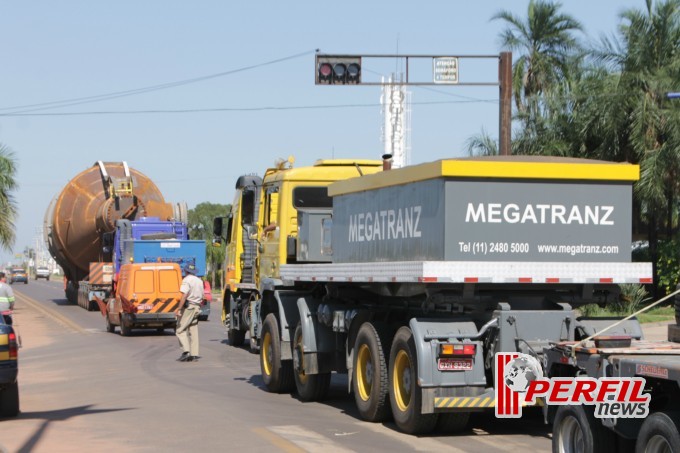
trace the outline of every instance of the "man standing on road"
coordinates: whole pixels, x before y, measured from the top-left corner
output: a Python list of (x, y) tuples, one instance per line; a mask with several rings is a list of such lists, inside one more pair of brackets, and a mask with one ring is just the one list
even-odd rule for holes
[(176, 360), (184, 362), (197, 361), (199, 357), (198, 319), (204, 292), (203, 283), (201, 279), (195, 275), (197, 270), (194, 264), (188, 263), (183, 268), (184, 279), (181, 284), (180, 291), (182, 295), (180, 302), (180, 308), (175, 312), (178, 317), (176, 333), (183, 351), (181, 356)]
[[(15, 299), (12, 288), (6, 283), (6, 275), (4, 272), (0, 272), (0, 313), (13, 310)], [(11, 317), (6, 317), (9, 320), (8, 325), (11, 321)]]

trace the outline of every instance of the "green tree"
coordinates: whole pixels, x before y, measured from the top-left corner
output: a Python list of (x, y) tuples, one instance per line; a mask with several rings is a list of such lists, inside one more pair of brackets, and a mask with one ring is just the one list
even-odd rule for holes
[(583, 30), (581, 24), (571, 16), (560, 12), (561, 4), (540, 0), (530, 0), (528, 7), (526, 21), (507, 11), (499, 11), (491, 20), (504, 20), (508, 26), (501, 34), (501, 47), (517, 52), (518, 56), (513, 64), (513, 90), (515, 97), (515, 103), (518, 115), (528, 121), (540, 115), (546, 104), (541, 102), (541, 95), (549, 94), (570, 81), (572, 73), (576, 67), (574, 57), (580, 54), (581, 48), (573, 33)]
[(230, 207), (229, 205), (217, 204), (207, 202), (203, 202), (188, 211), (188, 223), (190, 239), (203, 239), (206, 243), (206, 251), (207, 271), (211, 277), (211, 283), (214, 288), (216, 281), (220, 282), (222, 278), (216, 278), (216, 274), (225, 257), (225, 251), (224, 247), (213, 247), (212, 242), (213, 235), (212, 232), (213, 218), (226, 215)]
[(14, 196), (14, 192), (18, 187), (15, 177), (17, 169), (17, 164), (12, 151), (4, 145), (0, 144), (0, 214), (0, 246), (7, 250), (11, 250), (15, 240), (15, 222), (17, 214), (17, 206)]
[[(574, 34), (583, 30), (581, 24), (571, 16), (560, 12), (561, 4), (540, 0), (530, 0), (526, 20), (507, 11), (500, 11), (493, 16), (491, 20), (503, 20), (507, 25), (500, 36), (501, 46), (514, 52), (516, 58), (513, 64), (513, 91), (515, 103), (514, 119), (519, 128), (514, 134), (512, 154), (539, 154), (568, 155), (571, 148), (565, 138), (570, 130), (568, 95), (572, 81), (580, 74), (582, 49)], [(467, 144), (470, 155), (492, 155), (497, 153), (497, 146), (488, 134), (483, 132), (470, 138)]]
[[(602, 66), (600, 70), (609, 70), (611, 74), (603, 81), (606, 91), (601, 91), (601, 106), (594, 99), (590, 110), (594, 122), (585, 129), (587, 135), (603, 137), (598, 152), (605, 158), (640, 163), (641, 177), (635, 188), (636, 210), (646, 227), (650, 251), (650, 258), (657, 271), (657, 263), (667, 261), (660, 253), (659, 244), (663, 237), (672, 238), (678, 231), (678, 200), (680, 196), (680, 109), (666, 98), (666, 93), (680, 89), (680, 0), (668, 0), (656, 3), (647, 0), (645, 10), (630, 9), (621, 13), (621, 24), (615, 36), (604, 39), (597, 55)], [(661, 280), (657, 272), (656, 284)]]

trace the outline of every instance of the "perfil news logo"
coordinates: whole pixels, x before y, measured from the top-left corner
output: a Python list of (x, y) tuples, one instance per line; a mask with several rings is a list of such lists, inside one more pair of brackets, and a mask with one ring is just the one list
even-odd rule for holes
[(536, 404), (536, 398), (543, 398), (548, 405), (593, 405), (595, 418), (645, 418), (649, 412), (650, 395), (643, 392), (645, 385), (645, 379), (640, 377), (624, 378), (613, 378), (567, 377), (547, 378), (543, 376), (542, 367), (537, 359), (527, 354), (517, 353), (496, 353), (495, 415), (499, 418), (520, 418), (522, 414), (522, 407)]

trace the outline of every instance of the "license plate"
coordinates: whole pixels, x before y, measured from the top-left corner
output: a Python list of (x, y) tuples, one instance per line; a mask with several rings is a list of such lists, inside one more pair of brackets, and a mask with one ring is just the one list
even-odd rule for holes
[(472, 359), (463, 359), (443, 358), (438, 359), (438, 370), (443, 371), (461, 371), (472, 370), (473, 366), (473, 362)]
[(153, 306), (152, 304), (140, 304), (138, 305), (137, 306), (137, 310), (150, 310), (154, 307)]

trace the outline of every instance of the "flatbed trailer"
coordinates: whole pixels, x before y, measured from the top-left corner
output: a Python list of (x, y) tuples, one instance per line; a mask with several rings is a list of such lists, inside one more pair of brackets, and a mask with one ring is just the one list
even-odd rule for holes
[[(549, 377), (630, 378), (645, 378), (644, 392), (650, 395), (648, 414), (644, 417), (630, 418), (594, 416), (594, 407), (582, 405), (545, 406), (546, 419), (553, 423), (553, 452), (606, 452), (625, 451), (648, 452), (680, 452), (680, 435), (678, 431), (680, 424), (680, 344), (666, 341), (645, 341), (622, 337), (598, 341), (597, 336), (594, 341), (580, 342), (562, 342), (544, 350), (545, 369)], [(616, 345), (606, 344), (611, 341), (623, 344)]]

